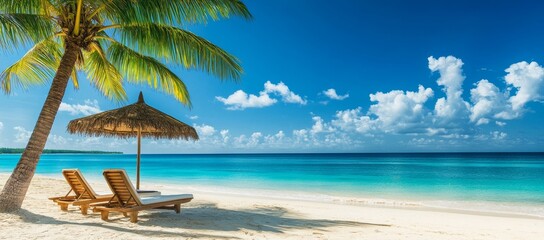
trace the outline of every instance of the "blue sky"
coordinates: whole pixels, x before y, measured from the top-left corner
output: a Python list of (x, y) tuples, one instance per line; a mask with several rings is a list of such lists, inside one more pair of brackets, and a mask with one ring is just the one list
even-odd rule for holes
[[(173, 141), (146, 139), (143, 145), (143, 153), (291, 152), (410, 152), (433, 151), (541, 151), (544, 143), (544, 107), (542, 103), (544, 92), (544, 57), (543, 4), (538, 1), (350, 1), (246, 1), (255, 18), (251, 21), (232, 19), (187, 27), (192, 31), (208, 39), (238, 57), (246, 71), (240, 83), (223, 82), (212, 76), (197, 71), (174, 68), (188, 86), (194, 108), (188, 109), (169, 96), (142, 85), (125, 84), (130, 100), (125, 103), (114, 103), (105, 98), (87, 82), (81, 81), (79, 91), (69, 85), (46, 148), (116, 150), (135, 153), (134, 139), (122, 140), (111, 138), (93, 138), (70, 135), (65, 130), (69, 120), (89, 114), (118, 107), (136, 101), (139, 90), (143, 91), (147, 103), (195, 127), (201, 136), (199, 142)], [(47, 93), (48, 86), (38, 86), (27, 89), (15, 89), (11, 95), (0, 95), (0, 146), (24, 147)], [(0, 66), (3, 70), (25, 52), (1, 54)]]

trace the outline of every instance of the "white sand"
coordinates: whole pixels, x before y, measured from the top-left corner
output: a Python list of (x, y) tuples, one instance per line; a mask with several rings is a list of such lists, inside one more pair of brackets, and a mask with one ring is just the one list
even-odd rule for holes
[[(64, 181), (40, 176), (35, 176), (24, 203), (23, 208), (18, 214), (0, 214), (0, 239), (150, 239), (157, 238), (180, 239), (380, 239), (537, 239), (544, 239), (544, 219), (514, 216), (441, 211), (411, 207), (393, 208), (374, 206), (359, 206), (325, 202), (256, 198), (239, 195), (228, 195), (193, 192), (195, 199), (190, 203), (183, 205), (181, 214), (164, 210), (141, 212), (138, 223), (134, 224), (120, 214), (110, 214), (110, 222), (102, 221), (98, 213), (91, 213), (86, 216), (81, 215), (77, 208), (70, 207), (68, 212), (63, 212), (47, 197), (65, 195), (69, 187)], [(103, 191), (107, 188), (104, 183), (92, 182), (93, 187)], [(0, 189), (9, 176), (0, 173)], [(164, 191), (161, 185), (148, 185), (147, 188), (155, 188)]]

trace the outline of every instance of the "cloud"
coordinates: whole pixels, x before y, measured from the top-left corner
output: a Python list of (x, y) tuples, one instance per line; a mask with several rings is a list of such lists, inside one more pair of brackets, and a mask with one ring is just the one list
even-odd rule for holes
[(24, 143), (28, 142), (32, 132), (25, 129), (25, 128), (21, 126), (17, 126), (13, 128), (16, 131), (15, 136), (15, 142), (20, 143)]
[[(520, 117), (525, 111), (524, 106), (531, 101), (542, 101), (542, 93), (544, 86), (544, 69), (536, 63), (521, 62), (513, 64), (506, 69), (505, 84), (510, 87), (504, 90), (499, 89), (496, 85), (485, 79), (478, 81), (470, 91), (470, 102), (463, 100), (463, 90), (462, 86), (465, 79), (462, 68), (463, 64), (462, 60), (452, 56), (435, 58), (431, 56), (428, 60), (428, 66), (431, 72), (438, 72), (439, 76), (436, 82), (446, 95), (435, 102), (433, 110), (426, 107), (434, 94), (434, 90), (419, 85), (417, 91), (394, 90), (387, 92), (378, 92), (369, 95), (372, 104), (366, 113), (359, 107), (352, 109), (337, 111), (332, 120), (328, 123), (318, 116), (312, 116), (313, 125), (309, 128), (292, 131), (294, 138), (300, 141), (314, 140), (313, 134), (324, 132), (333, 132), (337, 137), (339, 133), (371, 135), (387, 133), (432, 136), (447, 139), (468, 139), (476, 136), (478, 126), (494, 122), (499, 127), (504, 127), (507, 123), (503, 121)], [(490, 139), (502, 139), (506, 137), (507, 133), (497, 132)], [(517, 89), (516, 93), (511, 96), (511, 89)]]
[(253, 94), (249, 94), (249, 95), (242, 90), (238, 90), (226, 98), (218, 96), (216, 96), (216, 99), (226, 105), (228, 110), (242, 110), (246, 108), (261, 108), (270, 106), (278, 102), (278, 100), (271, 97), (270, 94), (281, 96), (282, 101), (288, 103), (295, 103), (303, 105), (307, 104), (307, 101), (303, 99), (300, 96), (289, 90), (288, 86), (281, 82), (277, 84), (274, 84), (268, 81), (264, 85), (264, 91), (259, 92), (259, 96)]
[(241, 147), (245, 145), (247, 141), (247, 139), (246, 135), (243, 134), (237, 137), (234, 137), (233, 142), (234, 147), (240, 148)]
[(310, 133), (315, 134), (325, 132), (330, 132), (334, 131), (334, 127), (333, 129), (329, 124), (324, 122), (322, 118), (318, 116), (311, 117), (314, 122), (314, 124), (312, 127), (310, 131)]
[(217, 96), (216, 99), (228, 106), (227, 110), (242, 110), (246, 108), (260, 108), (270, 106), (276, 103), (278, 101), (271, 98), (268, 94), (264, 92), (260, 92), (260, 95), (258, 96), (251, 94), (249, 95), (242, 90), (238, 90), (231, 95), (226, 98), (221, 97)]
[(309, 141), (308, 134), (308, 130), (304, 129), (299, 129), (301, 130), (293, 130), (293, 133), (292, 133), (295, 139), (295, 143), (297, 143)]
[(76, 140), (79, 145), (86, 145), (84, 146), (91, 145), (99, 145), (103, 144), (104, 140), (103, 137), (84, 137), (86, 138)]
[(439, 98), (435, 105), (435, 114), (438, 119), (442, 121), (448, 122), (456, 118), (461, 118), (466, 117), (470, 107), (468, 103), (462, 99), (462, 92), (463, 94), (462, 84), (466, 77), (462, 73), (463, 62), (459, 59), (452, 56), (442, 57), (437, 59), (432, 56), (428, 58), (428, 66), (431, 72), (439, 71), (440, 76), (436, 83), (444, 88), (441, 89), (446, 93), (446, 97)]
[(528, 63), (524, 61), (513, 64), (504, 71), (508, 73), (505, 77), (506, 83), (511, 85), (518, 90), (514, 96), (510, 97), (509, 101), (512, 105), (512, 110), (516, 112), (520, 112), (528, 101), (541, 101), (542, 97), (541, 93), (544, 86), (544, 70), (538, 63), (534, 62)]
[(216, 131), (215, 128), (209, 125), (201, 124), (203, 125), (194, 125), (194, 126), (196, 130), (200, 136), (204, 136), (205, 137), (213, 135)]
[(265, 137), (264, 138), (263, 144), (265, 144), (269, 147), (282, 147), (283, 142), (284, 144), (285, 133), (281, 130), (276, 133), (277, 134), (263, 136)]
[[(528, 102), (541, 101), (543, 97), (541, 93), (544, 89), (544, 69), (538, 63), (534, 62), (529, 63), (525, 62), (517, 62), (506, 69), (507, 75), (504, 77), (505, 83), (508, 87), (505, 91), (501, 91), (497, 86), (487, 80), (483, 79), (477, 83), (475, 88), (471, 89), (471, 100), (472, 102), (470, 120), (478, 125), (490, 123), (490, 119), (509, 120), (520, 118), (526, 111), (525, 106)], [(509, 95), (512, 88), (516, 89), (515, 95)], [(497, 125), (503, 126), (507, 123), (497, 121)]]
[(253, 132), (251, 135), (250, 139), (248, 139), (248, 141), (247, 145), (250, 146), (254, 146), (258, 145), (261, 141), (261, 139), (263, 135), (261, 132)]
[(49, 142), (54, 144), (57, 145), (65, 147), (65, 146), (68, 142), (67, 139), (61, 136), (53, 134), (50, 134), (47, 141), (49, 144)]
[(59, 108), (59, 111), (63, 111), (68, 112), (72, 115), (77, 115), (81, 114), (86, 116), (98, 113), (102, 111), (99, 107), (98, 102), (97, 100), (92, 100), (88, 99), (84, 101), (84, 104), (69, 104), (62, 102)]
[(506, 126), (507, 123), (499, 121), (494, 122), (497, 124), (495, 125), (502, 126), (500, 127)]
[(189, 118), (189, 119), (193, 120), (197, 120), (199, 117), (195, 115), (188, 116)]
[(485, 79), (483, 79), (476, 83), (476, 87), (471, 90), (471, 101), (473, 104), (470, 109), (471, 112), (469, 117), (471, 122), (475, 122), (477, 126), (480, 125), (489, 123), (489, 118), (491, 117), (503, 108), (506, 103), (506, 99), (503, 93), (500, 92), (499, 88), (492, 83)]
[(416, 126), (422, 122), (425, 115), (424, 105), (427, 100), (433, 96), (433, 90), (429, 88), (425, 88), (420, 84), (417, 92), (397, 90), (394, 90), (386, 93), (378, 92), (374, 94), (370, 94), (370, 100), (377, 103), (370, 106), (369, 110), (369, 114), (376, 116), (378, 127), (387, 132), (397, 132), (407, 130)]
[(339, 95), (337, 94), (335, 89), (331, 88), (324, 91), (323, 92), (326, 96), (333, 100), (343, 100), (349, 97), (349, 94), (341, 95)]
[(274, 84), (269, 81), (268, 81), (264, 84), (265, 90), (263, 90), (267, 93), (275, 93), (281, 96), (283, 101), (287, 103), (297, 103), (303, 105), (307, 104), (307, 101), (303, 99), (300, 96), (289, 90), (288, 86), (281, 82), (277, 84)]
[(4, 125), (1, 121), (0, 123), (0, 131), (2, 131), (4, 126)]
[(332, 125), (341, 129), (345, 131), (352, 131), (354, 130), (360, 133), (364, 133), (368, 132), (374, 128), (375, 121), (371, 120), (369, 116), (364, 116), (361, 112), (361, 108), (359, 107), (355, 109), (350, 109), (341, 111), (337, 111), (334, 120), (332, 120)]
[[(287, 131), (280, 130), (268, 133), (259, 131), (234, 134), (225, 129), (219, 131), (214, 127), (204, 124), (195, 126), (203, 137), (200, 141), (189, 143), (184, 141), (174, 142), (179, 147), (191, 147), (195, 149), (203, 149), (209, 147), (226, 152), (235, 152), (244, 149), (248, 151), (272, 151), (276, 150), (297, 151), (311, 150), (320, 151), (341, 151), (390, 150), (385, 141), (392, 144), (401, 144), (394, 149), (410, 151), (415, 148), (450, 151), (471, 150), (475, 146), (490, 147), (485, 143), (493, 141), (493, 147), (500, 145), (505, 147), (515, 139), (508, 134), (507, 120), (518, 118), (527, 112), (526, 107), (528, 102), (542, 101), (542, 69), (538, 64), (519, 62), (508, 67), (504, 79), (505, 88), (502, 89), (487, 79), (482, 79), (469, 86), (469, 96), (463, 96), (463, 84), (466, 79), (463, 72), (461, 59), (451, 56), (437, 58), (429, 57), (429, 71), (438, 73), (435, 87), (443, 92), (435, 91), (428, 86), (419, 85), (416, 90), (405, 90), (401, 89), (368, 94), (371, 103), (367, 110), (357, 107), (336, 111), (331, 117), (311, 115), (311, 123), (304, 128)], [(277, 102), (282, 101), (301, 102), (292, 93), (284, 83), (274, 84), (267, 82), (263, 90), (259, 94)], [(434, 96), (442, 93), (446, 96), (440, 96), (436, 101), (432, 101)], [(243, 100), (249, 101), (250, 95), (244, 94)], [(239, 106), (229, 105), (231, 107), (243, 108), (241, 103)], [(483, 128), (484, 123), (491, 125)], [(536, 88), (528, 91), (527, 87)]]
[(224, 143), (228, 142), (229, 138), (229, 130), (222, 130), (221, 129), (220, 134)]
[(277, 131), (279, 132), (275, 134), (274, 137), (279, 140), (282, 140), (285, 136), (284, 132), (281, 130), (279, 131)]
[(507, 137), (507, 133), (497, 131), (493, 131), (492, 133), (491, 131), (492, 139), (497, 140), (502, 140), (506, 138)]
[[(114, 140), (113, 138), (109, 144), (109, 146), (110, 148), (119, 149), (119, 147), (126, 146), (133, 143), (129, 142), (129, 139), (119, 139), (115, 138)], [(153, 140), (148, 144), (156, 144), (158, 143), (154, 140)]]

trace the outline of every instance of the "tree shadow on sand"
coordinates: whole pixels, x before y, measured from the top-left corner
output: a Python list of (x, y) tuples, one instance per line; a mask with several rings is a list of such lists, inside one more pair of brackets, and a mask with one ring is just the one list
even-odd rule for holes
[[(30, 223), (41, 224), (64, 225), (73, 225), (93, 227), (104, 228), (109, 229), (114, 231), (125, 232), (151, 237), (162, 236), (160, 237), (191, 238), (201, 238), (224, 239), (236, 239), (231, 236), (224, 236), (207, 234), (189, 233), (151, 230), (147, 229), (127, 228), (127, 226), (123, 224), (118, 226), (106, 225), (108, 223), (71, 222), (59, 220), (52, 217), (34, 213), (24, 209), (20, 209), (17, 213), (12, 213), (20, 217), (22, 221)], [(82, 218), (89, 217), (101, 217), (94, 214), (90, 214), (87, 216), (81, 216)], [(73, 214), (78, 214), (80, 211), (73, 211)]]
[[(99, 214), (91, 213), (87, 216), (80, 215), (79, 210), (71, 210), (66, 214), (79, 214), (84, 221), (64, 221), (48, 216), (35, 213), (22, 209), (16, 214), (25, 222), (37, 224), (68, 225), (75, 225), (110, 229), (114, 231), (125, 232), (151, 237), (203, 238), (222, 239), (233, 239), (237, 237), (183, 232), (184, 230), (212, 230), (225, 232), (248, 231), (282, 233), (289, 230), (304, 229), (309, 229), (327, 232), (329, 227), (387, 227), (391, 225), (351, 221), (320, 219), (309, 219), (300, 217), (284, 208), (273, 206), (256, 206), (252, 208), (235, 210), (219, 208), (216, 204), (208, 203), (203, 203), (184, 208), (181, 214), (176, 214), (172, 211), (159, 210), (155, 211), (144, 211), (140, 213), (139, 222), (135, 224), (141, 228), (136, 227), (120, 214), (111, 214), (109, 222), (101, 222)], [(181, 230), (182, 232), (163, 230), (150, 230), (155, 226)], [(99, 222), (89, 222), (87, 218), (96, 218)]]
[(235, 210), (218, 208), (215, 204), (200, 204), (192, 208), (183, 208), (181, 215), (175, 214), (173, 217), (171, 212), (152, 212), (141, 216), (139, 224), (148, 226), (159, 225), (163, 227), (174, 228), (229, 231), (249, 230), (282, 233), (286, 230), (295, 229), (310, 229), (327, 231), (325, 228), (336, 226), (374, 227), (389, 227), (391, 225), (350, 221), (319, 219), (307, 219), (298, 217), (284, 208), (271, 206), (262, 206), (249, 209), (241, 209)]

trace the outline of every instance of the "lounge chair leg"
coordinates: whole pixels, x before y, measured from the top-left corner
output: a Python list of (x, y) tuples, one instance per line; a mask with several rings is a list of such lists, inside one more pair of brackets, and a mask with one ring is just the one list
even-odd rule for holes
[(138, 211), (133, 211), (135, 212), (131, 212), (130, 215), (130, 220), (132, 223), (136, 223), (138, 220)]
[(126, 212), (122, 212), (122, 213), (124, 216), (125, 217), (129, 217), (129, 214)]
[(105, 221), (109, 220), (108, 219), (109, 213), (109, 211), (103, 211), (105, 210), (101, 211), (101, 219)]
[(90, 206), (84, 205), (81, 206), (81, 211), (82, 215), (87, 215), (88, 211), (88, 207)]
[(58, 204), (60, 205), (60, 209), (63, 211), (67, 211), (68, 209), (68, 204), (61, 203), (63, 204)]
[(180, 213), (180, 205), (182, 204), (175, 204), (174, 207), (174, 209), (176, 213)]

